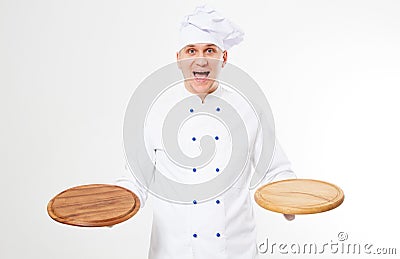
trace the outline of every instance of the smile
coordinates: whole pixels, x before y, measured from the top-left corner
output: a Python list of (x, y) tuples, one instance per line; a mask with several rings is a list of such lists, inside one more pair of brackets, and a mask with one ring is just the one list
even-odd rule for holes
[(207, 78), (210, 72), (208, 71), (194, 71), (193, 73), (194, 77), (199, 78)]

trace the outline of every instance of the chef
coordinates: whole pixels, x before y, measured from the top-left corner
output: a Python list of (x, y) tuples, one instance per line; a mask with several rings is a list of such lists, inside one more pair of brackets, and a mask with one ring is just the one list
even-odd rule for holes
[[(185, 98), (194, 97), (203, 105), (209, 105), (212, 100), (223, 100), (234, 107), (243, 120), (246, 127), (249, 150), (250, 162), (245, 165), (243, 173), (226, 190), (216, 197), (204, 202), (197, 201), (195, 197), (189, 197), (194, 201), (190, 204), (180, 204), (153, 196), (153, 221), (149, 254), (149, 259), (257, 259), (256, 227), (253, 209), (254, 203), (249, 187), (250, 181), (254, 167), (260, 157), (262, 138), (259, 121), (247, 101), (231, 88), (215, 80), (227, 61), (227, 50), (243, 41), (243, 32), (234, 24), (210, 7), (200, 6), (191, 14), (185, 17), (181, 27), (179, 45), (176, 55), (177, 64), (185, 80), (164, 92), (155, 102), (148, 114), (145, 126), (145, 144), (156, 169), (172, 180), (189, 184), (205, 182), (224, 172), (232, 152), (232, 141), (229, 130), (222, 122), (214, 117), (203, 114), (196, 115), (197, 110), (189, 106), (184, 108), (182, 112), (193, 113), (193, 118), (184, 123), (177, 134), (179, 145), (187, 156), (196, 157), (201, 153), (200, 140), (205, 135), (214, 137), (215, 143), (215, 154), (212, 161), (200, 167), (181, 167), (172, 161), (164, 147), (162, 137), (163, 122), (174, 105)], [(296, 177), (291, 169), (290, 164), (277, 141), (270, 168), (259, 185), (274, 181)], [(148, 197), (148, 189), (132, 175), (118, 179), (117, 184), (133, 191), (139, 197), (142, 209)], [(215, 105), (215, 113), (221, 112), (224, 108), (223, 103)], [(294, 215), (284, 215), (286, 219), (292, 220)]]

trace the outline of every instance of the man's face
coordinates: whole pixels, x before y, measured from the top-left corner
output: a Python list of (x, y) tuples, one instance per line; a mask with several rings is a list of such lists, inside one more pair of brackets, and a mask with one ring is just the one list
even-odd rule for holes
[(185, 79), (185, 87), (191, 92), (195, 94), (207, 94), (215, 90), (217, 84), (216, 84), (215, 80), (218, 76), (220, 70), (226, 62), (227, 58), (227, 52), (220, 49), (220, 48), (213, 44), (198, 43), (185, 46), (184, 48), (177, 53), (178, 66), (181, 70)]

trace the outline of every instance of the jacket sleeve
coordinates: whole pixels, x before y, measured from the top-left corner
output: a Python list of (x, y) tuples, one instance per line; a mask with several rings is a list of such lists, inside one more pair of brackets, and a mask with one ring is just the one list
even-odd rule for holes
[[(134, 175), (135, 172), (132, 173), (127, 161), (126, 155), (123, 146), (122, 149), (126, 160), (125, 163), (125, 173), (121, 177), (117, 179), (115, 184), (130, 190), (135, 193), (138, 197), (140, 201), (140, 208), (144, 207), (149, 194), (148, 186), (152, 183), (141, 183)], [(144, 126), (144, 133), (145, 131), (144, 140), (147, 145), (146, 147), (148, 155), (149, 155), (155, 170), (156, 164), (156, 159), (157, 144), (155, 143), (161, 143), (160, 127), (159, 122), (162, 121), (159, 116), (159, 113), (155, 112), (157, 113), (152, 113), (153, 118), (148, 114), (149, 118)], [(152, 176), (151, 181), (154, 181), (154, 169), (153, 172), (145, 172), (153, 175)], [(136, 173), (141, 173), (140, 171)]]
[(281, 180), (297, 178), (296, 175), (291, 168), (291, 164), (289, 160), (283, 150), (280, 144), (276, 138), (275, 141), (275, 148), (272, 160), (272, 162), (269, 169), (264, 178), (261, 182), (261, 186), (268, 183), (277, 181)]
[[(292, 171), (290, 162), (283, 150), (278, 140), (275, 137), (275, 145), (271, 163), (269, 168), (260, 182), (257, 186), (258, 187), (262, 186), (268, 183), (277, 181), (281, 180), (297, 178), (295, 173)], [(262, 147), (263, 139), (260, 128), (258, 128), (257, 133), (254, 144), (252, 157), (252, 161), (255, 165), (257, 158), (262, 159), (260, 156)]]
[(148, 195), (148, 191), (132, 174), (129, 169), (128, 165), (126, 163), (125, 167), (125, 171), (124, 174), (120, 177), (116, 179), (115, 183), (118, 187), (119, 186), (123, 187), (131, 191), (135, 194), (136, 194), (140, 201), (140, 208), (143, 208), (147, 199)]

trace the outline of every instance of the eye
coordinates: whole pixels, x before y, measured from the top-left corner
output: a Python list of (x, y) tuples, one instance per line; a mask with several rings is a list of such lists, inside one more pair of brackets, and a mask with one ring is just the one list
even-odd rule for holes
[(195, 52), (196, 51), (192, 48), (191, 48), (187, 50), (187, 53), (190, 54), (194, 54)]
[(216, 51), (212, 48), (209, 48), (205, 51), (209, 54), (213, 53)]

